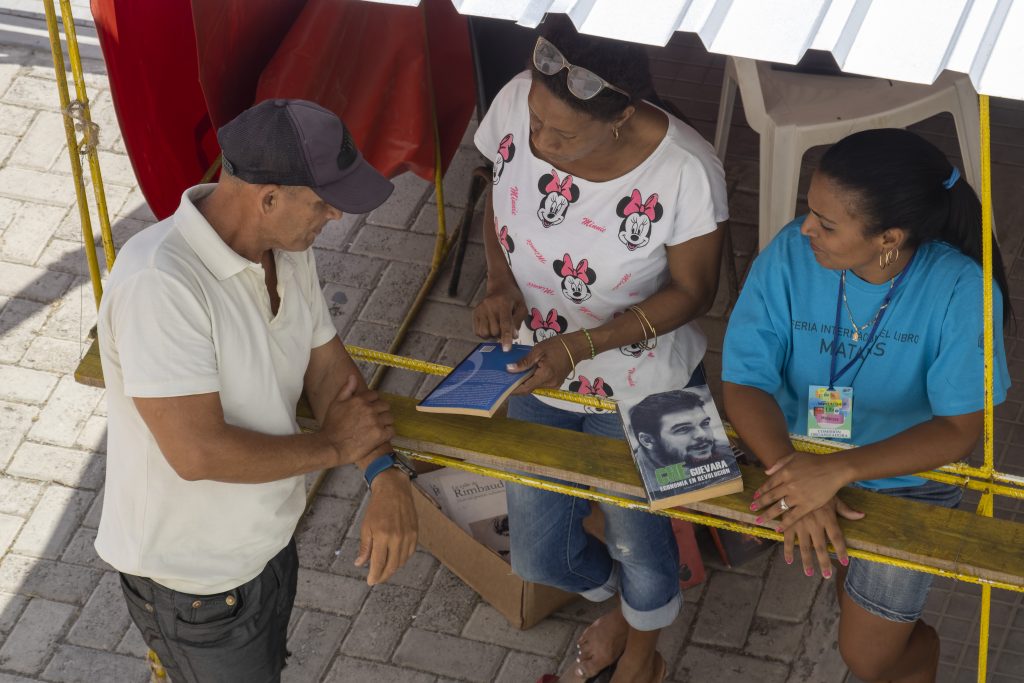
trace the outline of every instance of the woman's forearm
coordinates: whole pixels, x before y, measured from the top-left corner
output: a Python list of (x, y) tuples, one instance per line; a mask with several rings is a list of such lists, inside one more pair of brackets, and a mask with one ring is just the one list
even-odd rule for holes
[(648, 321), (658, 336), (668, 333), (701, 316), (710, 308), (711, 302), (704, 301), (702, 297), (670, 283), (662, 289), (636, 304), (642, 310), (642, 316), (628, 309), (607, 323), (588, 329), (598, 353), (647, 340), (654, 344), (654, 339), (649, 328), (642, 321)]
[[(666, 247), (669, 276), (668, 283), (648, 298), (635, 302), (642, 315), (627, 309), (620, 315), (598, 326), (586, 329), (594, 343), (594, 352), (598, 353), (641, 342), (654, 343), (654, 338), (676, 329), (704, 315), (712, 307), (717, 290), (720, 268), (723, 228), (717, 230), (679, 245)], [(580, 332), (567, 335), (576, 349), (590, 353), (589, 343)]]
[(724, 409), (729, 420), (743, 442), (766, 467), (770, 467), (779, 460), (793, 452), (794, 448), (789, 436), (788, 427), (784, 414), (774, 398), (769, 394), (757, 388), (723, 381)]
[(966, 457), (977, 443), (982, 431), (982, 412), (963, 415), (936, 417), (881, 441), (832, 455), (841, 466), (845, 483), (857, 481), (906, 475), (929, 471)]

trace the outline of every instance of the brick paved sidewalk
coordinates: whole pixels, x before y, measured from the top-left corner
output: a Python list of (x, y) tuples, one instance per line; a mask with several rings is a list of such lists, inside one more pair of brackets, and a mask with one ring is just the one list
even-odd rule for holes
[[(35, 681), (146, 681), (145, 649), (125, 610), (114, 572), (97, 558), (92, 547), (102, 495), (106, 424), (101, 391), (75, 384), (72, 375), (95, 317), (48, 51), (0, 45), (0, 683)], [(516, 631), (459, 580), (422, 551), (389, 584), (369, 589), (353, 565), (364, 487), (356, 471), (349, 467), (331, 474), (298, 535), (302, 570), (289, 644), (294, 654), (284, 679), (293, 683), (490, 681), (532, 683), (540, 673), (558, 668), (582, 628), (602, 612), (601, 607), (577, 602), (527, 632)], [(849, 679), (834, 647), (835, 614), (832, 587), (787, 566), (774, 551), (731, 571), (712, 563), (708, 581), (687, 593), (683, 615), (661, 638), (673, 681), (839, 682)], [(327, 228), (314, 246), (333, 318), (346, 343), (385, 349), (429, 267), (436, 213), (431, 184), (403, 175), (392, 200), (368, 216), (349, 216)], [(458, 359), (472, 346), (469, 305), (482, 293), (484, 262), (477, 224), (467, 255), (458, 298), (448, 298), (443, 276), (400, 352), (445, 363)], [(101, 61), (86, 63), (94, 116), (102, 127), (101, 159), (117, 245), (154, 221), (138, 190), (117, 129)], [(655, 64), (662, 91), (672, 95), (705, 135), (711, 137), (721, 77), (721, 58), (707, 55), (692, 36), (679, 36)], [(1024, 108), (1004, 102), (995, 108), (997, 210), (1007, 257), (1016, 257), (1024, 205), (1018, 189), (1024, 184)], [(974, 681), (978, 604), (974, 588), (939, 580), (927, 609), (943, 636), (943, 681)], [(737, 112), (728, 163), (737, 265), (741, 278), (750, 260), (756, 237), (757, 140)], [(997, 592), (993, 607), (992, 682), (1024, 681), (1024, 615), (1020, 595)], [(999, 412), (999, 455), (1003, 470), (1022, 474), (1021, 385)], [(479, 161), (467, 138), (446, 177), (447, 220), (452, 227), (462, 218), (470, 171)], [(425, 392), (431, 379), (392, 370), (382, 388), (411, 396)], [(727, 300), (726, 285), (706, 326), (713, 341), (709, 365), (715, 373)], [(953, 153), (956, 149), (949, 120), (935, 119), (920, 128)], [(1024, 386), (1024, 347), (1008, 338), (1013, 378)], [(1001, 515), (1023, 518), (1019, 503), (999, 506)], [(1024, 272), (1013, 260), (1010, 272), (1018, 286)]]

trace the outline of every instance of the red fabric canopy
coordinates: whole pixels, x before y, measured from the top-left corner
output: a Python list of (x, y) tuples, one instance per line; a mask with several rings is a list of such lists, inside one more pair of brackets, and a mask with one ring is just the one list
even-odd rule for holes
[(214, 130), (253, 103), (273, 96), (315, 100), (343, 118), (369, 162), (390, 177), (407, 170), (432, 180), (435, 151), (430, 83), (434, 84), (443, 170), (454, 155), (476, 103), (467, 24), (447, 0), (426, 0), (417, 9), (349, 0), (185, 0), (140, 3), (133, 0), (92, 0), (92, 10), (106, 61), (114, 103), (126, 147), (141, 188), (155, 215), (161, 218), (173, 212), (184, 189), (198, 182), (219, 153)]

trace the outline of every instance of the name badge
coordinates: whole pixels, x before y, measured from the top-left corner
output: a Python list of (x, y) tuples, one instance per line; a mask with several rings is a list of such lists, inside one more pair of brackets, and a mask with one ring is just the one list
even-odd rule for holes
[(807, 435), (812, 437), (838, 439), (852, 439), (852, 419), (853, 387), (833, 387), (810, 385), (808, 395), (808, 404)]

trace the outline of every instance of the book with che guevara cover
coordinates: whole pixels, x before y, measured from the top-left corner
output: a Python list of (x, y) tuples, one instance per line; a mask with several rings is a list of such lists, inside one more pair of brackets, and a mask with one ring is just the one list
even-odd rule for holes
[(619, 400), (619, 411), (634, 460), (640, 474), (652, 510), (661, 510), (741, 491), (743, 487), (741, 472), (702, 372), (698, 370), (694, 375), (695, 382), (686, 388), (649, 395), (639, 400)]

